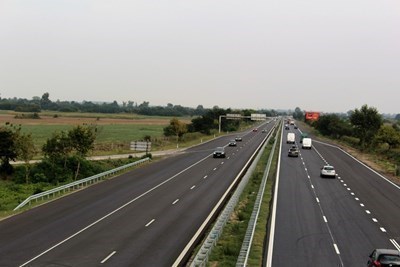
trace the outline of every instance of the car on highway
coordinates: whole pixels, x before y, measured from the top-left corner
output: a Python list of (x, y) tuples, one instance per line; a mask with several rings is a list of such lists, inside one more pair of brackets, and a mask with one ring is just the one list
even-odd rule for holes
[(389, 266), (393, 267), (396, 266), (400, 266), (400, 251), (392, 249), (375, 249), (370, 255), (367, 264), (368, 267), (385, 267)]
[(235, 141), (239, 142), (237, 141), (242, 141), (242, 137), (238, 136), (235, 138)]
[(224, 147), (218, 147), (214, 150), (213, 154), (213, 158), (225, 158), (225, 151)]
[(299, 155), (299, 148), (298, 150), (297, 146), (292, 146), (288, 151), (288, 156), (291, 157), (298, 157)]
[(237, 146), (237, 144), (235, 140), (230, 140), (229, 142), (229, 146)]
[(288, 124), (285, 124), (285, 130), (289, 130), (290, 128)]
[(253, 132), (257, 132), (258, 130), (259, 129), (255, 128), (254, 127)]
[(334, 167), (330, 165), (326, 165), (322, 167), (320, 172), (320, 176), (322, 177), (326, 177), (335, 178), (336, 176), (336, 172)]
[(298, 126), (296, 125), (294, 125), (294, 129), (298, 129)]
[(267, 131), (268, 130), (264, 129), (263, 128), (262, 133), (266, 133)]

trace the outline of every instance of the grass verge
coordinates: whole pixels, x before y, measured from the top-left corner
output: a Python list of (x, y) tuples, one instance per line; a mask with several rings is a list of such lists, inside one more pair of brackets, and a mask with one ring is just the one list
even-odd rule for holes
[[(253, 210), (254, 205), (264, 173), (272, 147), (273, 142), (269, 142), (255, 169), (252, 175), (240, 198), (239, 202), (224, 229), (223, 233), (212, 252), (209, 259), (208, 266), (235, 266), (242, 244), (243, 239), (247, 229), (249, 220)], [(253, 253), (259, 253), (259, 257), (253, 257), (252, 262), (262, 261), (262, 250), (265, 233), (259, 232), (258, 231), (256, 241), (261, 245), (256, 245), (256, 249)], [(270, 193), (264, 196), (263, 202), (268, 204), (271, 197)], [(265, 210), (265, 206), (263, 205), (261, 213), (265, 214), (263, 217), (267, 218), (269, 209)], [(264, 224), (260, 221), (258, 227), (266, 228), (266, 218)], [(266, 190), (270, 192), (272, 185), (268, 183)], [(248, 265), (251, 266), (261, 266), (255, 263), (254, 265)]]

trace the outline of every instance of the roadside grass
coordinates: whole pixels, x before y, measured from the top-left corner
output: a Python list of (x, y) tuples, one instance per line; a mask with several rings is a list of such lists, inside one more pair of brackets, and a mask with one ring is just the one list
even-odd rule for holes
[[(250, 254), (249, 252), (248, 266), (262, 266), (266, 242), (267, 234), (267, 227), (268, 221), (270, 217), (270, 209), (272, 205), (273, 189), (275, 184), (277, 169), (277, 165), (279, 154), (279, 142), (275, 149), (274, 157), (272, 161), (268, 178), (266, 185), (262, 202), (253, 240), (251, 247)], [(276, 138), (280, 138), (280, 134), (278, 134)]]
[[(215, 247), (212, 251), (209, 259), (208, 266), (235, 266), (248, 225), (249, 220), (252, 213), (257, 194), (260, 186), (272, 147), (272, 143), (269, 143), (266, 148), (257, 165), (255, 170), (252, 175), (239, 200), (238, 204), (235, 208), (233, 213), (230, 219), (227, 223), (222, 234)], [(262, 233), (258, 233), (260, 241), (258, 242), (263, 242)], [(269, 196), (265, 196), (263, 201), (267, 201)], [(260, 226), (266, 228), (266, 223)], [(263, 214), (266, 211), (262, 210)]]
[(42, 183), (38, 184), (17, 184), (11, 181), (0, 180), (0, 219), (8, 216), (14, 214), (13, 210), (17, 205), (23, 201), (28, 197), (33, 194), (40, 191), (45, 191), (50, 189), (54, 187), (54, 185), (46, 184)]

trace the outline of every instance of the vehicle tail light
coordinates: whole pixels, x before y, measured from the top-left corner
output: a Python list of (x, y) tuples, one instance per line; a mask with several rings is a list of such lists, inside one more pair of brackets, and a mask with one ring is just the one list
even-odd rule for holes
[(379, 261), (375, 260), (373, 263), (375, 267), (381, 267), (381, 263)]

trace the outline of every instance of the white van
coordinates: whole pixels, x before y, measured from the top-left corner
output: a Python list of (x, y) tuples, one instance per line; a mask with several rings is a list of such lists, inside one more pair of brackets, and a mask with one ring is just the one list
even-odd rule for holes
[(302, 148), (305, 149), (311, 149), (312, 147), (312, 139), (310, 138), (303, 138), (302, 143)]
[(290, 144), (294, 144), (295, 142), (295, 133), (290, 132), (290, 133), (287, 134), (287, 143)]

